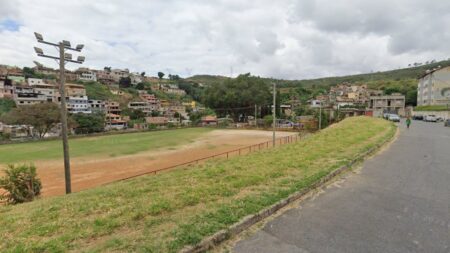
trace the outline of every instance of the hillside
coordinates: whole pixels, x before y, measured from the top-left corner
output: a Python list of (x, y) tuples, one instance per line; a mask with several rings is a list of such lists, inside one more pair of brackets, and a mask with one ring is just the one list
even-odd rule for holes
[(217, 160), (164, 173), (132, 179), (65, 196), (37, 200), (33, 202), (14, 206), (0, 206), (0, 252), (64, 252), (68, 251), (99, 252), (177, 252), (186, 245), (195, 244), (203, 238), (231, 225), (248, 215), (256, 213), (295, 192), (307, 188), (337, 168), (347, 164), (357, 156), (378, 144), (392, 137), (395, 131), (394, 125), (385, 120), (362, 117), (355, 117), (344, 120), (336, 125), (297, 143), (244, 156), (234, 157), (229, 160)]
[[(276, 81), (280, 86), (289, 87), (294, 87), (300, 85), (306, 88), (313, 87), (327, 87), (346, 82), (355, 83), (359, 83), (363, 82), (368, 83), (383, 83), (378, 81), (385, 81), (415, 80), (428, 69), (435, 68), (439, 66), (443, 67), (450, 66), (450, 60), (444, 60), (431, 64), (394, 70), (370, 73), (362, 74), (331, 77), (313, 79), (295, 80), (289, 80), (265, 78), (268, 81)], [(228, 78), (223, 76), (205, 75), (195, 75), (186, 79), (192, 81), (201, 82), (205, 84), (218, 83)]]

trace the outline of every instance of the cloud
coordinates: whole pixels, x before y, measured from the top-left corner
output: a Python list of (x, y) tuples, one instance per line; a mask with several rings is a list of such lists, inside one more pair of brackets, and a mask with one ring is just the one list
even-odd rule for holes
[[(450, 2), (442, 0), (435, 0), (432, 4), (424, 0), (375, 1), (351, 0), (284, 0), (276, 1), (202, 0), (184, 1), (178, 0), (130, 1), (120, 0), (76, 1), (42, 0), (32, 5), (26, 0), (1, 0), (0, 8), (0, 23), (7, 19), (10, 24), (17, 24), (14, 29), (0, 28), (0, 63), (22, 66), (31, 66), (33, 59), (55, 67), (55, 62), (35, 57), (32, 48), (36, 43), (33, 36), (34, 30), (42, 33), (47, 40), (54, 41), (65, 39), (85, 45), (86, 66), (96, 68), (109, 66), (154, 74), (161, 71), (184, 76), (195, 74), (219, 74), (226, 75), (250, 72), (256, 75), (290, 79), (300, 79), (336, 75), (353, 74), (395, 68), (419, 61), (447, 58), (450, 53), (448, 45), (450, 34), (446, 26), (450, 21)], [(56, 53), (53, 48), (42, 45), (46, 52), (52, 54)]]

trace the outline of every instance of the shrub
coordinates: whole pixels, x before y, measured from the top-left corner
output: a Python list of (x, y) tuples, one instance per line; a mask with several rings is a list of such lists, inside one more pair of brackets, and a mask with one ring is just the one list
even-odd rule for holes
[(40, 179), (37, 178), (36, 169), (35, 165), (8, 165), (7, 169), (5, 169), (5, 176), (2, 178), (0, 178), (0, 188), (1, 188), (7, 191), (4, 194), (0, 195), (0, 200), (6, 200), (7, 203), (14, 204), (32, 201), (35, 197), (39, 196), (42, 186)]

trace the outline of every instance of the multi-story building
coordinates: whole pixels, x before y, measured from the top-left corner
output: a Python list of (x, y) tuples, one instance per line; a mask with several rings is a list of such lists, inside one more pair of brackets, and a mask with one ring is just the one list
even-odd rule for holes
[(78, 79), (82, 81), (97, 81), (97, 76), (96, 72), (93, 71), (87, 68), (80, 68), (75, 71), (75, 72), (78, 76)]
[(125, 77), (129, 77), (130, 75), (130, 73), (128, 69), (120, 70), (122, 69), (115, 69), (111, 70), (110, 74), (114, 80), (115, 82), (119, 82), (120, 79)]
[(114, 78), (111, 74), (111, 72), (104, 70), (97, 70), (95, 71), (96, 75), (97, 81), (103, 84), (110, 86), (115, 84), (116, 83)]
[(68, 113), (74, 114), (81, 113), (89, 114), (92, 113), (91, 108), (88, 102), (88, 97), (86, 96), (68, 96), (66, 99), (67, 109)]
[(113, 114), (118, 114), (118, 116), (121, 112), (120, 105), (118, 102), (112, 101), (105, 101), (105, 103), (106, 113)]
[(14, 92), (14, 86), (12, 85), (10, 80), (5, 78), (3, 80), (1, 76), (0, 77), (0, 98), (13, 98)]
[(151, 105), (150, 103), (142, 101), (136, 101), (134, 102), (129, 102), (128, 107), (129, 108), (135, 110), (140, 110), (145, 113), (149, 115), (153, 111), (159, 110), (158, 109), (155, 105)]
[(28, 77), (27, 82), (29, 86), (32, 86), (44, 84), (46, 83), (42, 80), (44, 79), (33, 78), (29, 78)]
[(450, 67), (446, 67), (444, 68), (440, 68), (427, 71), (424, 75), (419, 78), (418, 87), (417, 101), (417, 105), (421, 106), (432, 105), (445, 105), (450, 104)]
[(49, 84), (43, 83), (41, 84), (36, 84), (32, 86), (36, 93), (43, 95), (46, 97), (46, 101), (49, 102), (56, 102), (57, 100), (57, 92), (58, 88), (56, 85), (52, 84)]
[(18, 85), (14, 86), (14, 94), (13, 98), (17, 106), (28, 105), (36, 104), (41, 103), (47, 102), (47, 98), (44, 94), (40, 94), (36, 92), (34, 88), (29, 86), (23, 86)]
[(376, 96), (371, 96), (370, 99), (369, 107), (372, 111), (374, 117), (380, 117), (385, 113), (394, 113), (403, 116), (405, 115), (405, 96), (401, 94), (397, 93), (394, 93), (390, 95)]
[(103, 112), (103, 113), (107, 111), (106, 105), (105, 101), (101, 100), (99, 100), (89, 99), (88, 102), (90, 106), (92, 112)]
[(124, 120), (123, 120), (121, 116), (116, 114), (109, 113), (106, 115), (105, 124), (105, 130), (119, 130), (126, 129), (127, 127), (127, 122)]
[(134, 73), (130, 75), (131, 83), (132, 85), (136, 85), (142, 82), (143, 82), (143, 77), (138, 73)]

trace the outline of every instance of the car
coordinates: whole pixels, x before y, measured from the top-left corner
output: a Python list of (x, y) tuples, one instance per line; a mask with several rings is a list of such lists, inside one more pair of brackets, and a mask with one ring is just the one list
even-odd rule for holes
[(424, 120), (424, 119), (423, 115), (415, 115), (411, 118), (414, 120)]
[(449, 127), (450, 127), (450, 118), (444, 121), (444, 126)]
[(389, 120), (395, 122), (400, 122), (400, 117), (398, 115), (394, 114), (389, 114), (388, 119)]
[(389, 117), (390, 113), (383, 113), (383, 118), (385, 119), (389, 119)]
[(436, 115), (427, 115), (424, 117), (424, 121), (429, 122), (437, 122), (438, 118), (437, 119)]

